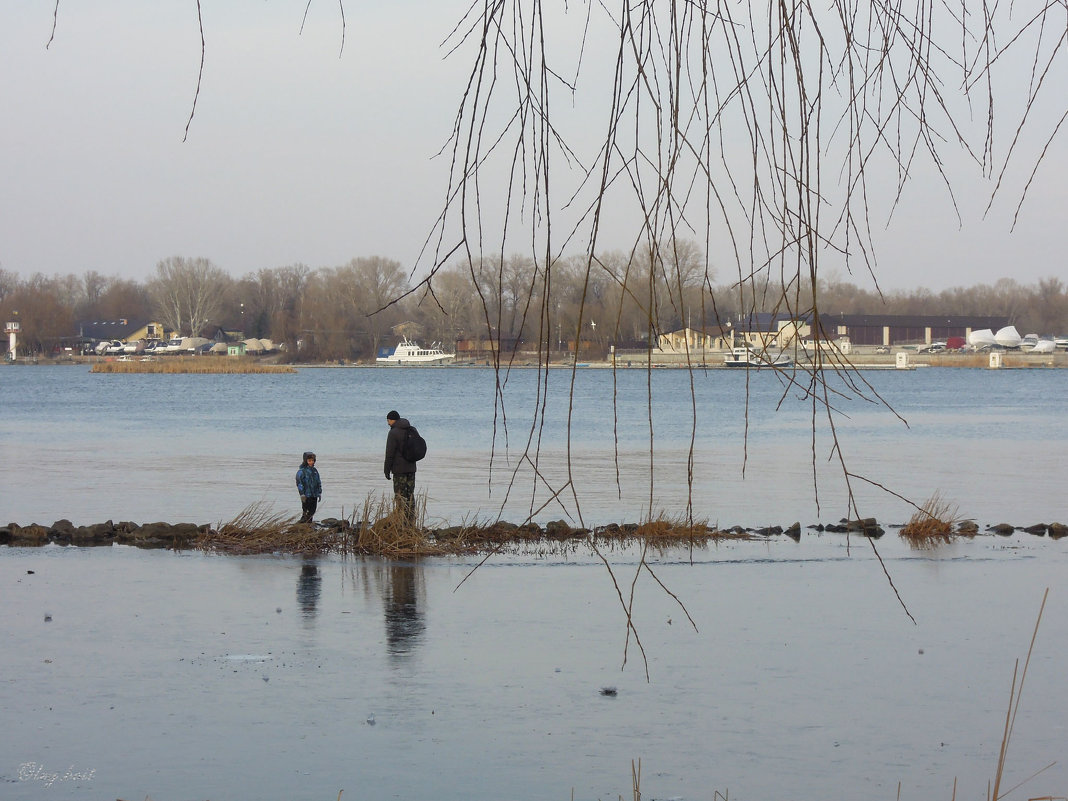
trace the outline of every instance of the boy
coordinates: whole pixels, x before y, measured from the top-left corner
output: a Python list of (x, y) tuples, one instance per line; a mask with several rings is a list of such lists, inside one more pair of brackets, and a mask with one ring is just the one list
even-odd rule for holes
[(304, 452), (301, 465), (296, 474), (296, 483), (302, 506), (302, 514), (299, 523), (312, 523), (314, 514), (322, 494), (322, 488), (319, 474), (315, 466), (316, 458), (315, 452)]

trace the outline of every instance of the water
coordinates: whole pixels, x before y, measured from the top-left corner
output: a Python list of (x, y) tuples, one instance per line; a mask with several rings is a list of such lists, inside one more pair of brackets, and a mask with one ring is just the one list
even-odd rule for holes
[[(1063, 796), (1068, 788), (1063, 672), (1068, 626), (1065, 545), (1028, 535), (963, 542), (934, 555), (913, 553), (886, 537), (882, 556), (916, 623), (904, 614), (867, 545), (831, 535), (770, 543), (732, 543), (696, 553), (693, 565), (678, 554), (655, 557), (651, 568), (686, 606), (686, 612), (643, 571), (637, 573), (633, 618), (648, 665), (649, 678), (606, 568), (588, 555), (495, 559), (472, 573), (469, 561), (444, 559), (413, 564), (278, 557), (234, 558), (117, 548), (0, 549), (4, 649), (0, 658), (0, 797), (7, 799), (336, 799), (473, 799), (629, 799), (631, 760), (641, 759), (643, 798), (712, 799), (714, 790), (737, 799), (847, 798), (892, 801), (922, 799), (955, 798), (983, 798), (995, 770), (1015, 659), (1025, 657), (1045, 585), (1051, 587), (1010, 746), (1005, 788), (1059, 759), (1015, 797)], [(632, 554), (609, 554), (618, 583), (628, 589), (638, 569)]]
[[(348, 515), (371, 494), (390, 491), (382, 470), (386, 410), (397, 408), (419, 428), (432, 448), (417, 477), (431, 524), (478, 519), (562, 519), (589, 524), (633, 521), (651, 513), (682, 514), (690, 501), (695, 517), (728, 526), (829, 522), (857, 514), (903, 523), (915, 510), (898, 495), (920, 504), (937, 491), (977, 522), (1028, 524), (1068, 517), (1062, 491), (1068, 428), (1064, 423), (1068, 370), (960, 370), (872, 371), (863, 376), (904, 421), (880, 404), (837, 392), (830, 396), (840, 449), (854, 478), (851, 485), (857, 508), (852, 508), (825, 411), (774, 375), (721, 370), (693, 374), (678, 370), (579, 371), (572, 401), (569, 485), (567, 420), (569, 371), (553, 370), (545, 388), (536, 370), (517, 370), (508, 376), (495, 411), (495, 377), (489, 369), (303, 369), (295, 375), (93, 375), (83, 367), (26, 368), (0, 370), (0, 461), (5, 467), (0, 519), (48, 524), (62, 517), (79, 524), (108, 520), (221, 522), (258, 500), (298, 513), (293, 478), (303, 450), (316, 450), (325, 491), (319, 517)], [(692, 493), (686, 482), (691, 440), (693, 444)]]
[[(1068, 795), (1063, 668), (1068, 640), (1067, 541), (1022, 534), (962, 541), (934, 552), (911, 552), (892, 532), (878, 542), (881, 563), (866, 540), (829, 534), (652, 554), (649, 573), (629, 549), (607, 551), (608, 567), (587, 551), (494, 558), (482, 567), (459, 557), (413, 563), (276, 556), (237, 558), (125, 548), (0, 548), (0, 799), (337, 799), (485, 799), (629, 799), (632, 760), (642, 760), (641, 791), (646, 799), (872, 799), (985, 798), (996, 767), (1015, 662), (1026, 656), (1045, 587), (1050, 588), (1010, 746), (1003, 790), (1056, 762), (1011, 798)], [(493, 374), (484, 370), (303, 370), (294, 376), (95, 376), (78, 367), (0, 369), (1, 518), (11, 520), (226, 520), (258, 498), (296, 511), (293, 476), (303, 449), (316, 449), (326, 490), (323, 514), (337, 514), (387, 486), (380, 468), (387, 410), (396, 407), (420, 427), (433, 449), (418, 477), (432, 518), (455, 520), (500, 508), (509, 467), (523, 478), (504, 508), (515, 520), (531, 509), (521, 455), (537, 396), (535, 371), (513, 373), (504, 390), (508, 420), (493, 439)], [(840, 442), (852, 468), (922, 501), (936, 489), (981, 522), (1068, 521), (1063, 501), (1065, 371), (920, 370), (865, 375), (910, 426), (870, 403), (840, 398)], [(748, 462), (743, 478), (745, 375), (719, 371), (694, 377), (699, 412), (695, 444), (695, 515), (755, 525), (835, 519), (845, 511), (840, 479), (822, 466), (831, 440), (823, 427), (816, 433), (822, 508), (812, 500), (810, 408), (806, 408), (772, 376), (750, 376)], [(653, 502), (673, 511), (686, 503), (685, 466), (693, 427), (688, 375), (678, 371), (608, 373), (580, 372), (571, 442), (582, 518), (592, 522), (636, 519), (649, 505), (647, 392), (653, 396)], [(551, 482), (566, 474), (566, 377), (552, 374), (538, 467)], [(891, 494), (863, 488), (859, 509), (882, 520), (907, 519), (911, 508)], [(612, 396), (617, 399), (622, 498), (615, 484)], [(579, 515), (572, 500), (539, 518)], [(634, 638), (620, 604), (633, 593)]]

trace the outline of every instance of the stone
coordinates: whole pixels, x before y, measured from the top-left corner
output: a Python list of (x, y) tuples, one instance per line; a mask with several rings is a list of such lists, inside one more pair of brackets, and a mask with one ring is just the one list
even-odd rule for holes
[(801, 527), (799, 521), (790, 525), (783, 533), (796, 542), (800, 542), (801, 532)]
[(1022, 530), (1027, 533), (1039, 536), (1045, 536), (1048, 526), (1043, 523), (1042, 523), (1024, 527)]
[(564, 539), (569, 538), (572, 534), (572, 527), (563, 520), (549, 521), (545, 526), (545, 532), (546, 536), (555, 539)]
[(1013, 525), (1006, 523), (1000, 523), (988, 527), (987, 530), (995, 534), (1002, 536), (1009, 536), (1014, 533), (1015, 529)]

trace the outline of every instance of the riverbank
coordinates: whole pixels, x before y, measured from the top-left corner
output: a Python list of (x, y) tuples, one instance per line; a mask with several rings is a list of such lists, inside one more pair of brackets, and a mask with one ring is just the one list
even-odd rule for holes
[[(89, 365), (92, 372), (125, 373), (235, 373), (292, 372), (296, 369), (327, 369), (350, 368), (410, 369), (410, 365), (381, 365), (371, 361), (296, 362), (283, 365), (273, 358), (215, 356), (161, 357), (153, 361), (121, 361), (114, 357), (84, 356), (21, 359), (15, 362), (0, 362), (4, 366), (67, 365)], [(1031, 369), (1068, 368), (1068, 351), (1039, 354), (1023, 352), (1000, 352), (1000, 366), (991, 367), (991, 353), (921, 353), (908, 349), (886, 353), (877, 353), (875, 348), (859, 347), (849, 354), (838, 354), (824, 360), (821, 369), (890, 370), (908, 370), (920, 368)], [(670, 352), (620, 351), (610, 358), (588, 357), (575, 364), (572, 359), (550, 356), (549, 362), (539, 361), (538, 354), (522, 352), (502, 359), (501, 368), (602, 369), (689, 369), (711, 370), (728, 369), (724, 363), (727, 354), (722, 352), (674, 353)], [(449, 364), (420, 365), (420, 369), (456, 369), (493, 367), (493, 360), (482, 357), (457, 360)], [(814, 367), (810, 359), (804, 359), (782, 369), (788, 373), (794, 369), (808, 371)], [(899, 363), (899, 353), (906, 357)]]
[(64, 519), (50, 525), (10, 523), (0, 528), (0, 545), (15, 547), (66, 546), (89, 547), (120, 545), (151, 549), (196, 550), (235, 554), (272, 553), (340, 553), (387, 556), (430, 556), (489, 553), (504, 549), (529, 552), (585, 543), (597, 545), (642, 543), (658, 547), (703, 546), (723, 541), (788, 539), (800, 544), (803, 534), (844, 534), (877, 539), (895, 527), (914, 547), (923, 548), (961, 538), (984, 536), (1008, 537), (1020, 532), (1057, 541), (1068, 535), (1068, 525), (1061, 523), (1039, 523), (1025, 526), (1003, 523), (982, 527), (970, 520), (950, 524), (924, 538), (910, 534), (908, 524), (882, 524), (871, 518), (812, 524), (803, 529), (800, 524), (754, 528), (737, 525), (724, 529), (697, 523), (663, 520), (605, 525), (592, 528), (574, 527), (564, 521), (552, 521), (543, 526), (500, 521), (488, 524), (420, 528), (400, 524), (390, 515), (368, 522), (328, 518), (309, 526), (290, 519), (257, 520), (246, 514), (226, 524), (105, 522), (78, 526)]

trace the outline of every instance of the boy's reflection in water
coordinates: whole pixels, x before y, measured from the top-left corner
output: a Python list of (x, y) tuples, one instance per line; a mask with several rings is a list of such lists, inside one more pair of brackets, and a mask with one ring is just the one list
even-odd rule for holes
[(420, 642), (425, 630), (424, 614), (420, 608), (419, 600), (423, 592), (422, 566), (397, 564), (387, 566), (383, 590), (387, 644), (388, 653), (392, 657), (407, 657)]
[(316, 561), (303, 561), (297, 582), (296, 597), (303, 618), (309, 622), (315, 617), (321, 593), (321, 584), (322, 580)]

